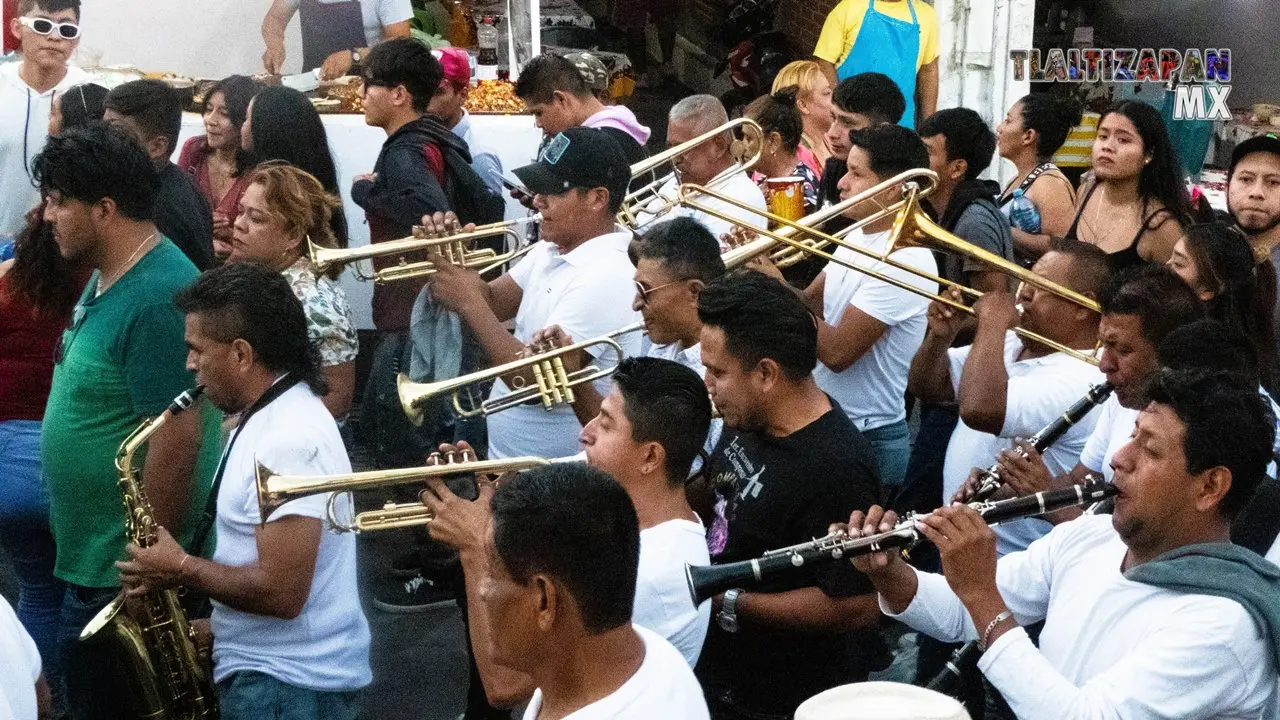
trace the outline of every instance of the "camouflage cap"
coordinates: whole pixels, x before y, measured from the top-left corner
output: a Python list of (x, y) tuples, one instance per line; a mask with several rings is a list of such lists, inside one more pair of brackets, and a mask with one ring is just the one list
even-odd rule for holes
[(608, 70), (599, 58), (589, 52), (576, 52), (567, 54), (563, 57), (575, 65), (591, 90), (596, 91), (608, 90), (610, 83), (610, 75)]

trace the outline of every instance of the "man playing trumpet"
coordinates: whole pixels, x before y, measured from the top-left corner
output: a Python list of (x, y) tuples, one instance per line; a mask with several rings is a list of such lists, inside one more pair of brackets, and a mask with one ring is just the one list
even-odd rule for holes
[[(588, 423), (581, 435), (588, 464), (612, 475), (623, 487), (634, 504), (640, 527), (640, 551), (631, 621), (663, 637), (677, 648), (691, 667), (698, 660), (709, 622), (711, 605), (694, 606), (687, 592), (683, 565), (709, 563), (704, 526), (687, 502), (684, 485), (711, 419), (711, 404), (702, 381), (692, 370), (671, 361), (653, 358), (631, 358), (622, 362), (615, 373), (613, 388), (601, 405), (599, 415)], [(485, 528), (487, 489), (481, 491), (481, 502), (469, 503), (453, 493), (443, 481), (433, 479), (419, 497), (436, 515), (428, 527), (433, 538), (456, 547), (465, 559), (480, 546)], [(470, 639), (489, 702), (500, 707), (511, 707), (527, 701), (534, 690), (533, 677), (494, 660), (487, 651), (493, 630), (486, 623), (483, 613), (468, 614)], [(468, 445), (441, 446), (442, 457), (472, 455)], [(483, 578), (468, 567), (466, 577), (469, 596), (475, 596)]]
[[(451, 264), (436, 252), (427, 255), (437, 268), (428, 285), (434, 302), (460, 315), (494, 365), (525, 357), (536, 330), (557, 324), (574, 337), (595, 338), (637, 321), (630, 305), (632, 269), (626, 253), (630, 235), (616, 226), (614, 218), (630, 179), (630, 170), (617, 143), (599, 130), (571, 128), (550, 139), (538, 162), (513, 171), (534, 194), (534, 208), (542, 215), (541, 236), (544, 241), (509, 272), (486, 284), (476, 272)], [(563, 457), (577, 453), (578, 421), (571, 408), (522, 405), (487, 417), (490, 458), (520, 456)], [(534, 381), (522, 373), (514, 373), (494, 383), (489, 399), (497, 400)], [(458, 230), (457, 221), (450, 213), (423, 218), (423, 234), (430, 236)], [(635, 334), (617, 339), (626, 353), (632, 355), (639, 345)], [(514, 337), (502, 324), (515, 319)], [(607, 345), (587, 350), (593, 354), (605, 354)]]

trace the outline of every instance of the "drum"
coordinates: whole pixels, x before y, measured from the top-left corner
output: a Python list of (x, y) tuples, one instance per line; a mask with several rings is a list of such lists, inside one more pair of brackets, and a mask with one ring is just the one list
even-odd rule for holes
[(799, 177), (766, 178), (764, 190), (769, 211), (774, 214), (789, 220), (800, 220), (805, 214), (803, 185), (804, 179)]
[(836, 687), (823, 692), (807, 700), (798, 707), (794, 715), (795, 720), (971, 720), (962, 704), (953, 698), (934, 691), (912, 685), (890, 682), (863, 682)]

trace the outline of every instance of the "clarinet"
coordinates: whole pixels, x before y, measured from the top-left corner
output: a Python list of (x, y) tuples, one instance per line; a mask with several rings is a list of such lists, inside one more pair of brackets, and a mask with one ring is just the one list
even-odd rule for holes
[[(865, 537), (852, 537), (844, 533), (835, 533), (803, 543), (767, 552), (759, 558), (720, 565), (702, 566), (686, 566), (686, 580), (695, 606), (727, 589), (765, 583), (787, 575), (810, 565), (893, 549), (910, 549), (925, 539), (919, 527), (928, 514), (910, 514), (889, 531)], [(1112, 496), (1117, 492), (1112, 485), (1091, 480), (1087, 484), (994, 502), (977, 502), (968, 504), (989, 524), (1039, 515), (1070, 507), (1086, 505)]]
[[(1036, 451), (1042, 453), (1091, 410), (1106, 400), (1115, 389), (1109, 382), (1091, 387), (1087, 394), (1062, 415), (1032, 437), (1030, 441)], [(977, 661), (981, 654), (977, 641), (969, 641), (955, 651), (944, 666), (925, 686), (929, 689), (952, 695), (958, 690), (963, 670)], [(1002, 486), (998, 461), (980, 474), (980, 483), (974, 495), (976, 500), (986, 500)], [(1110, 496), (1094, 505), (1090, 509), (1110, 500)], [(1026, 456), (1019, 446), (1015, 451)]]
[[(1028, 440), (1038, 453), (1042, 453), (1070, 429), (1094, 408), (1104, 402), (1115, 389), (1108, 381), (1090, 388), (1087, 394), (1068, 409), (1065, 413), (1043, 428)], [(981, 473), (978, 487), (975, 492), (973, 499), (977, 501), (985, 500), (995, 493), (1003, 484), (1000, 474), (1000, 466), (997, 461)], [(1019, 446), (1014, 450), (1025, 457), (1025, 453)]]

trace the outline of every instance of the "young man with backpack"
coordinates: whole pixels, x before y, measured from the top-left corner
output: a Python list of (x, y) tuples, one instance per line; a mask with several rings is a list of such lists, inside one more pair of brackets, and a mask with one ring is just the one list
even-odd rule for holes
[[(431, 51), (417, 41), (407, 38), (384, 41), (372, 49), (363, 64), (365, 123), (383, 129), (388, 135), (371, 174), (356, 177), (350, 195), (365, 211), (373, 244), (409, 237), (422, 217), (451, 210), (464, 222), (482, 224), (502, 221), (506, 203), (500, 194), (490, 190), (472, 165), (472, 157), (468, 144), (428, 110), (444, 76), (444, 68)], [(375, 285), (372, 306), (373, 322), (381, 336), (372, 363), (361, 412), (361, 432), (372, 447), (374, 464), (383, 469), (419, 465), (442, 442), (455, 440), (447, 415), (417, 428), (409, 424), (396, 393), (396, 373), (408, 372), (413, 346), (409, 325), (414, 304), (427, 280), (423, 278)], [(416, 610), (453, 600), (453, 592), (433, 579), (416, 582), (423, 590), (406, 599), (404, 593), (390, 592), (396, 611)], [(433, 553), (429, 547), (419, 547), (403, 564), (419, 566), (422, 555), (441, 555), (442, 564), (448, 565), (451, 552)], [(401, 256), (375, 259), (375, 268), (398, 264)], [(410, 262), (427, 259), (418, 252), (407, 258)], [(393, 579), (391, 589), (399, 592), (402, 582)]]
[[(442, 66), (427, 48), (411, 38), (388, 40), (370, 51), (363, 68), (366, 124), (384, 129), (388, 135), (371, 174), (356, 176), (351, 192), (352, 199), (365, 210), (373, 244), (408, 237), (422, 216), (451, 210), (466, 221), (483, 224), (503, 219), (504, 198), (490, 190), (472, 167), (469, 146), (427, 110), (443, 76)], [(410, 318), (414, 302), (427, 279), (423, 278), (375, 285), (372, 303), (373, 322), (382, 337), (375, 354), (363, 412), (365, 429), (371, 429), (376, 463), (383, 468), (419, 464), (439, 440), (431, 429), (416, 430), (406, 420), (395, 395), (395, 372), (408, 367)], [(375, 259), (375, 268), (399, 264), (400, 256)], [(413, 261), (425, 259), (420, 253), (406, 259)]]

